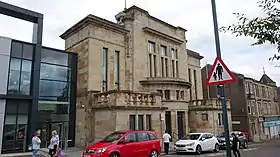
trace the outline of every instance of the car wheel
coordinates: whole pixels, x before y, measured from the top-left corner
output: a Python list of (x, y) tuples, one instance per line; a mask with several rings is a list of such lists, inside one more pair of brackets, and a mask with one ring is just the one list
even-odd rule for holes
[(219, 152), (219, 146), (220, 145), (216, 144), (215, 143), (214, 152)]
[(243, 147), (244, 149), (248, 148), (248, 144), (247, 141), (245, 141)]
[(199, 155), (201, 154), (202, 150), (201, 146), (199, 144), (196, 148), (196, 154)]
[(114, 153), (110, 154), (110, 157), (119, 157), (119, 154), (117, 153)]
[(158, 154), (156, 150), (152, 150), (150, 154), (150, 157), (158, 157)]

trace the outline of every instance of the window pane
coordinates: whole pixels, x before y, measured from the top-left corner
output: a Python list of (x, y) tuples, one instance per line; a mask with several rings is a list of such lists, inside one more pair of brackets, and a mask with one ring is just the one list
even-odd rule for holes
[(54, 81), (40, 80), (40, 97), (56, 97), (58, 100), (61, 97), (69, 97), (69, 83), (63, 82)]
[(151, 130), (152, 129), (151, 126), (151, 115), (146, 115), (146, 130)]
[(70, 108), (70, 107), (69, 103), (54, 102), (46, 101), (40, 101), (38, 107), (39, 112), (43, 114), (44, 112), (50, 114), (69, 114)]
[(33, 57), (34, 47), (34, 45), (28, 44), (24, 44), (23, 47), (23, 57), (22, 58), (26, 59), (30, 59), (30, 61)]
[(22, 43), (16, 42), (12, 42), (11, 56), (14, 57), (16, 57), (21, 58), (22, 56)]
[(129, 118), (129, 123), (130, 121), (129, 126), (130, 130), (135, 130), (136, 129), (135, 124), (135, 119), (136, 121), (135, 116), (136, 115), (130, 115)]
[(149, 139), (149, 137), (147, 133), (137, 133), (138, 140), (139, 142), (144, 141), (148, 141)]
[(19, 93), (19, 86), (20, 76), (20, 72), (21, 60), (19, 59), (11, 58), (10, 67), (9, 77), (8, 94), (15, 94)]
[(20, 94), (29, 95), (30, 93), (30, 84), (31, 76), (32, 62), (27, 60), (22, 60), (22, 68), (21, 77), (20, 90)]
[(41, 63), (40, 79), (46, 79), (55, 80), (64, 81), (68, 81), (72, 80), (70, 79), (71, 75), (70, 72), (71, 74), (70, 68), (61, 66), (54, 65)]
[(138, 115), (138, 130), (144, 130), (143, 121), (143, 115)]
[(68, 55), (69, 54), (58, 51), (48, 49), (44, 48), (42, 50), (42, 54), (41, 61), (43, 62), (55, 64), (68, 66)]

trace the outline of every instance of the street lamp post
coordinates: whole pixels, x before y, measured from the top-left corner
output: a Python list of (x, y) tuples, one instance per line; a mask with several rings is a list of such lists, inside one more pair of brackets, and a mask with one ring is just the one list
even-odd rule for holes
[[(230, 139), (229, 136), (228, 118), (227, 111), (227, 106), (225, 92), (224, 84), (220, 84), (219, 86), (218, 84), (218, 89), (220, 97), (221, 103), (222, 103), (222, 107), (224, 123), (224, 129), (226, 144), (226, 151), (227, 157), (231, 157)], [(217, 57), (221, 57), (220, 43), (219, 36), (218, 25), (217, 18), (216, 7), (215, 0), (211, 0), (212, 6), (213, 21), (214, 27), (214, 31), (215, 39), (216, 49)]]

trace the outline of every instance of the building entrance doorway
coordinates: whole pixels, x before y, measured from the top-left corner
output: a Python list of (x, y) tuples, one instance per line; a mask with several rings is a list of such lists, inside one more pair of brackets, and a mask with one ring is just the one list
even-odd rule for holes
[(172, 137), (172, 132), (171, 117), (171, 112), (170, 111), (166, 111), (165, 116), (165, 126), (166, 124), (165, 128), (166, 126), (166, 130)]
[(177, 113), (177, 117), (178, 131), (178, 139), (181, 139), (184, 135), (184, 112), (178, 111)]
[(50, 139), (52, 138), (52, 131), (56, 130), (59, 136), (60, 140), (59, 147), (63, 149), (66, 147), (65, 142), (67, 142), (68, 138), (68, 133), (69, 127), (68, 129), (69, 123), (67, 122), (47, 122), (37, 125), (42, 127), (37, 130), (40, 130), (41, 134), (41, 147), (47, 148), (48, 147), (50, 143)]

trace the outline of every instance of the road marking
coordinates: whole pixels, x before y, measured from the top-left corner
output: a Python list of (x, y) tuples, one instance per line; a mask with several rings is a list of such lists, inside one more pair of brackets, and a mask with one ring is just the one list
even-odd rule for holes
[[(219, 156), (224, 155), (227, 153), (225, 152), (219, 152), (221, 153), (209, 154), (205, 154), (206, 157)], [(259, 148), (249, 148), (247, 149), (242, 149), (241, 152), (245, 152), (255, 150)]]

